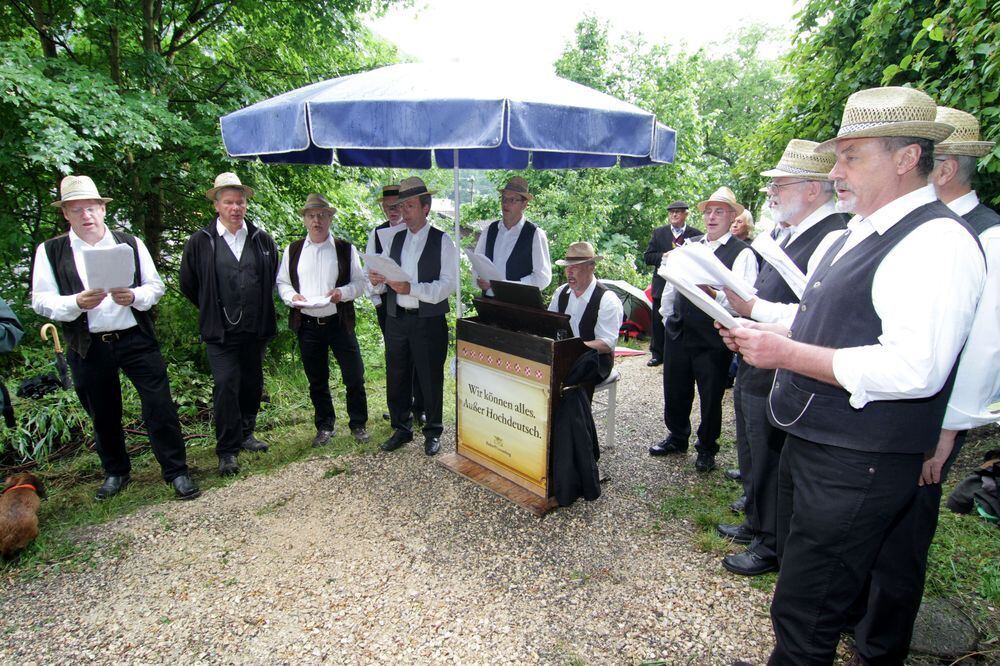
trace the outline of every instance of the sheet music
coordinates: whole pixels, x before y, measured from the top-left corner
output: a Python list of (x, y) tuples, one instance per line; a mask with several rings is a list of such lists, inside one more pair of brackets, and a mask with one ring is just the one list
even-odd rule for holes
[(472, 265), (472, 267), (478, 277), (491, 282), (495, 280), (501, 281), (506, 279), (505, 277), (491, 260), (484, 254), (465, 249), (464, 251)]
[(406, 224), (398, 224), (398, 225), (387, 227), (376, 232), (384, 252), (388, 253), (392, 241), (396, 234), (407, 229)]
[(773, 266), (795, 294), (797, 298), (801, 298), (806, 285), (806, 276), (794, 263), (784, 250), (767, 234), (761, 234), (756, 237), (751, 245), (761, 256), (767, 262)]
[(399, 264), (389, 257), (384, 255), (364, 254), (362, 256), (366, 269), (370, 272), (378, 273), (385, 277), (387, 281), (413, 282), (413, 279), (403, 270)]
[(82, 250), (83, 261), (87, 277), (88, 286), (92, 289), (108, 289), (130, 287), (134, 279), (135, 267), (135, 259), (133, 249), (128, 244), (118, 244), (112, 247), (89, 247)]
[(744, 279), (725, 266), (707, 245), (700, 243), (689, 243), (676, 248), (667, 254), (661, 265), (671, 266), (671, 271), (676, 275), (684, 275), (691, 284), (703, 284), (718, 288), (727, 287), (745, 300), (750, 300), (756, 293), (756, 289)]
[(699, 309), (726, 328), (732, 329), (741, 327), (740, 322), (715, 300), (707, 294), (683, 273), (679, 273), (673, 270), (670, 264), (665, 264), (658, 270), (658, 274), (673, 285)]
[(306, 301), (292, 301), (292, 306), (298, 308), (306, 309), (323, 307), (331, 303), (331, 298), (328, 296), (318, 296), (312, 297), (306, 296)]

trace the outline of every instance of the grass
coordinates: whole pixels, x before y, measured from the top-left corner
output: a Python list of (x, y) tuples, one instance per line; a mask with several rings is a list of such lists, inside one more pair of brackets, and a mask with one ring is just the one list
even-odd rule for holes
[[(973, 515), (954, 514), (942, 505), (938, 528), (929, 556), (925, 596), (951, 599), (977, 625), (987, 643), (1000, 642), (1000, 529)], [(721, 556), (740, 549), (716, 534), (715, 527), (720, 522), (734, 523), (738, 519), (727, 508), (741, 493), (741, 486), (728, 480), (721, 473), (700, 475), (659, 500), (658, 513), (665, 523), (664, 528), (675, 529), (678, 522), (691, 526), (691, 543), (701, 551)], [(955, 464), (944, 490), (944, 499), (970, 470), (982, 460), (983, 453), (991, 449), (1000, 449), (1000, 437), (995, 428), (972, 433)], [(769, 593), (774, 591), (777, 573), (747, 579), (749, 586)], [(724, 448), (732, 442), (722, 442)]]

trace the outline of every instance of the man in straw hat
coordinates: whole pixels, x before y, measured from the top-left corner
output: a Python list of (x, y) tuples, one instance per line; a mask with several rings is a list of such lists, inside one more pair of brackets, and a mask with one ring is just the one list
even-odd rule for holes
[[(67, 358), (78, 397), (93, 422), (96, 446), (106, 478), (95, 495), (100, 500), (114, 496), (129, 484), (131, 466), (122, 428), (122, 404), (119, 370), (124, 372), (138, 392), (149, 440), (165, 481), (173, 485), (176, 497), (190, 500), (201, 494), (187, 468), (185, 447), (163, 360), (149, 312), (164, 294), (165, 287), (142, 240), (129, 234), (111, 230), (105, 225), (106, 203), (112, 199), (101, 197), (93, 181), (87, 176), (66, 176), (61, 183), (61, 199), (54, 202), (70, 225), (69, 231), (37, 246), (32, 273), (32, 306), (37, 314), (62, 323), (68, 350)], [(83, 254), (93, 248), (111, 248), (123, 244), (131, 249), (136, 268), (129, 285), (95, 285), (87, 271)]]
[(262, 365), (267, 341), (276, 334), (275, 310), (272, 296), (279, 260), (277, 246), (268, 234), (245, 219), (248, 199), (254, 195), (253, 189), (242, 184), (235, 173), (220, 173), (206, 195), (217, 211), (217, 219), (195, 233), (188, 239), (183, 252), (180, 273), (180, 290), (199, 309), (199, 330), (206, 347), (214, 382), (213, 399), (219, 473), (224, 476), (238, 474), (238, 458), (241, 449), (254, 452), (266, 451), (268, 446), (253, 436), (264, 384)]
[(599, 283), (595, 277), (596, 263), (604, 257), (595, 253), (593, 246), (587, 241), (572, 243), (568, 248), (564, 259), (555, 262), (565, 270), (567, 282), (556, 289), (548, 310), (570, 315), (570, 325), (574, 335), (580, 337), (585, 344), (601, 354), (600, 372), (602, 381), (608, 376), (613, 368), (613, 354), (623, 317), (623, 305), (616, 294)]
[[(369, 234), (366, 250), (366, 254), (381, 254), (383, 250), (380, 234), (383, 230), (403, 224), (398, 202), (399, 184), (390, 184), (383, 186), (379, 202), (385, 216), (386, 220), (372, 230)], [(384, 339), (386, 322), (386, 306), (380, 294), (370, 289), (369, 296), (375, 306), (378, 324)], [(426, 422), (426, 417), (423, 406), (423, 399), (418, 382), (414, 376), (413, 385), (413, 416), (422, 424)], [(390, 420), (390, 416), (387, 412), (382, 415), (384, 420)], [(365, 273), (369, 275), (366, 268)]]
[(414, 373), (421, 387), (427, 419), (423, 429), (425, 455), (432, 456), (439, 451), (442, 430), (443, 367), (447, 357), (449, 296), (457, 289), (457, 256), (454, 244), (448, 235), (430, 225), (427, 218), (430, 212), (433, 194), (419, 177), (409, 177), (400, 183), (398, 201), (405, 228), (394, 235), (389, 246), (381, 254), (395, 260), (412, 279), (408, 281), (390, 280), (375, 271), (369, 271), (370, 283), (382, 294), (386, 304), (386, 370), (387, 396), (393, 435), (380, 446), (386, 452), (399, 448), (413, 439), (412, 390)]
[[(649, 448), (650, 455), (661, 456), (687, 453), (691, 431), (691, 412), (696, 386), (700, 403), (700, 422), (697, 432), (695, 469), (700, 472), (709, 472), (715, 468), (715, 456), (719, 450), (718, 439), (721, 433), (722, 406), (732, 354), (722, 342), (714, 328), (712, 320), (667, 282), (662, 293), (660, 311), (665, 326), (663, 387), (664, 399), (664, 420), (668, 430), (668, 436)], [(697, 206), (702, 211), (706, 234), (699, 242), (706, 244), (721, 262), (750, 284), (757, 278), (757, 260), (749, 245), (733, 237), (730, 231), (733, 221), (744, 209), (728, 187), (721, 187)], [(728, 305), (724, 294), (704, 286), (705, 291), (724, 306)]]
[[(746, 551), (723, 557), (723, 566), (734, 574), (757, 575), (777, 569), (778, 464), (786, 433), (770, 424), (767, 415), (767, 397), (773, 383), (774, 371), (760, 369), (746, 363), (740, 363), (733, 394), (736, 413), (737, 449), (744, 492), (748, 498), (743, 525), (719, 525), (719, 532), (740, 541), (751, 539)], [(760, 174), (770, 180), (766, 189), (772, 219), (790, 230), (779, 245), (788, 259), (804, 274), (808, 271), (808, 263), (820, 247), (826, 247), (843, 233), (849, 216), (836, 212), (832, 182), (827, 179), (836, 159), (832, 153), (815, 153), (816, 142), (792, 139), (786, 147), (776, 167)], [(798, 301), (796, 294), (774, 266), (766, 262), (761, 267), (755, 285), (757, 296), (746, 302), (733, 292), (726, 290), (730, 305), (740, 315), (767, 322), (780, 321)]]
[[(685, 201), (675, 201), (667, 206), (669, 224), (654, 229), (644, 255), (645, 264), (654, 268), (651, 282), (653, 303), (659, 303), (666, 280), (658, 274), (657, 270), (666, 254), (673, 249), (702, 236), (703, 232), (686, 224), (689, 208)], [(646, 365), (652, 367), (661, 366), (664, 340), (664, 328), (662, 319), (654, 316), (652, 320), (652, 334), (650, 344), (650, 358)]]
[(995, 422), (997, 418), (988, 408), (1000, 390), (1000, 358), (998, 343), (1000, 335), (1000, 215), (980, 203), (972, 185), (977, 159), (990, 153), (996, 143), (981, 140), (979, 123), (971, 114), (952, 108), (938, 107), (936, 121), (955, 126), (954, 133), (935, 146), (935, 165), (930, 178), (938, 197), (954, 212), (962, 216), (977, 231), (987, 259), (987, 280), (965, 347), (960, 357), (954, 384), (934, 454), (924, 461), (919, 488), (883, 549), (881, 561), (892, 566), (876, 566), (872, 572), (869, 593), (860, 599), (860, 612), (865, 614), (855, 627), (857, 655), (870, 663), (902, 663), (908, 652), (914, 621), (921, 603), (928, 552), (936, 530), (943, 484), (965, 438), (966, 430)]
[(328, 443), (333, 434), (336, 417), (329, 386), (329, 350), (333, 352), (339, 366), (345, 387), (350, 432), (356, 441), (366, 442), (370, 439), (366, 429), (368, 414), (363, 362), (355, 331), (354, 300), (366, 294), (367, 282), (357, 251), (349, 242), (332, 236), (330, 229), (336, 210), (322, 194), (309, 194), (300, 212), (307, 234), (306, 238), (292, 242), (284, 252), (277, 276), (277, 290), (289, 309), (289, 328), (297, 333), (301, 360), (308, 380), (316, 430), (312, 445), (317, 448)]
[[(510, 179), (500, 191), (502, 218), (490, 223), (479, 237), (475, 252), (487, 256), (504, 275), (507, 281), (523, 283), (544, 289), (551, 283), (552, 273), (547, 237), (544, 231), (525, 218), (524, 213), (528, 204), (534, 197), (529, 191), (528, 181), (521, 177), (517, 176)], [(490, 296), (490, 282), (475, 274), (476, 285)]]
[(779, 473), (779, 552), (781, 568), (771, 609), (776, 638), (771, 664), (831, 663), (850, 608), (874, 568), (897, 565), (884, 560), (882, 550), (917, 489), (925, 453), (934, 449), (953, 380), (956, 360), (968, 332), (985, 277), (985, 261), (973, 231), (938, 199), (926, 180), (933, 166), (933, 145), (950, 135), (954, 127), (937, 121), (934, 100), (916, 89), (878, 88), (856, 92), (848, 99), (837, 137), (818, 146), (818, 151), (836, 151), (837, 162), (831, 171), (841, 210), (855, 212), (846, 232), (833, 244), (810, 274), (794, 320), (786, 326), (756, 324), (722, 332), (752, 366), (778, 369), (768, 401), (771, 422), (787, 432)]

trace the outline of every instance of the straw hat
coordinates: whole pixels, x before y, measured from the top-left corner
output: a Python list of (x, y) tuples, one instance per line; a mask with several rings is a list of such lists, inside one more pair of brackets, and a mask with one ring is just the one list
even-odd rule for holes
[(92, 179), (86, 176), (67, 176), (62, 179), (60, 186), (61, 199), (51, 203), (52, 206), (60, 207), (65, 203), (80, 200), (101, 200), (104, 204), (113, 200), (110, 198), (101, 197)]
[(435, 192), (427, 189), (423, 180), (418, 177), (410, 177), (405, 179), (399, 184), (398, 200), (399, 204), (408, 199), (427, 194), (434, 194)]
[(523, 177), (515, 176), (510, 179), (504, 187), (498, 190), (502, 193), (508, 191), (521, 196), (528, 201), (532, 200), (535, 197), (529, 193), (529, 184)]
[(329, 210), (332, 214), (336, 214), (337, 210), (323, 195), (316, 193), (310, 193), (303, 207), (299, 212), (302, 216), (309, 210)]
[(566, 257), (562, 260), (556, 260), (556, 264), (564, 267), (589, 262), (595, 262), (605, 258), (601, 255), (596, 255), (593, 247), (590, 242), (583, 241), (573, 243), (567, 248)]
[(912, 88), (896, 87), (883, 87), (862, 90), (852, 94), (848, 99), (843, 113), (841, 126), (836, 138), (823, 142), (816, 148), (816, 152), (833, 152), (837, 140), (843, 139), (878, 137), (911, 137), (927, 139), (935, 143), (942, 141), (954, 131), (953, 125), (935, 121), (937, 108), (933, 99), (921, 91)]
[(397, 197), (399, 193), (399, 184), (390, 184), (382, 187), (381, 195), (378, 200), (382, 201), (388, 197)]
[(952, 108), (938, 106), (937, 110), (936, 121), (946, 123), (955, 127), (954, 133), (945, 140), (935, 146), (935, 154), (960, 155), (976, 157), (980, 157), (990, 153), (995, 145), (994, 141), (982, 141), (980, 135), (980, 126), (978, 120), (971, 114)]
[(216, 193), (221, 189), (230, 188), (239, 189), (243, 191), (246, 198), (251, 198), (254, 194), (254, 190), (251, 188), (242, 184), (239, 178), (235, 173), (229, 172), (224, 172), (217, 175), (214, 182), (214, 186), (206, 192), (206, 197), (214, 202)]
[(768, 178), (781, 177), (794, 177), (811, 180), (826, 180), (836, 161), (835, 155), (831, 153), (816, 153), (815, 148), (820, 144), (816, 142), (797, 139), (792, 139), (786, 147), (776, 167), (770, 170), (761, 172), (760, 175)]
[(686, 211), (690, 208), (687, 203), (683, 201), (675, 201), (667, 206), (667, 211), (678, 210), (682, 210)]
[(746, 208), (736, 201), (735, 195), (730, 188), (724, 186), (719, 188), (712, 194), (710, 198), (698, 204), (698, 209), (703, 212), (706, 206), (710, 203), (722, 203), (730, 206), (738, 217)]

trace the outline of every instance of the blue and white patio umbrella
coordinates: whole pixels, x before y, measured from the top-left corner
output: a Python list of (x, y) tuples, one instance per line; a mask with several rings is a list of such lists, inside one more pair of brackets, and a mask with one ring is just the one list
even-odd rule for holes
[(223, 140), (229, 156), (272, 163), (324, 164), (359, 167), (389, 167), (406, 169), (453, 168), (456, 206), (455, 239), (459, 238), (459, 169), (551, 169), (649, 166), (673, 162), (676, 142), (676, 131), (657, 121), (654, 115), (619, 99), (553, 75), (491, 72), (454, 65), (399, 64), (313, 84), (260, 102), (220, 118)]

